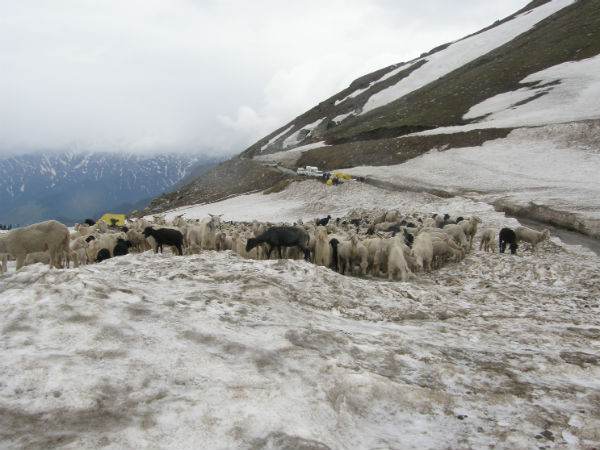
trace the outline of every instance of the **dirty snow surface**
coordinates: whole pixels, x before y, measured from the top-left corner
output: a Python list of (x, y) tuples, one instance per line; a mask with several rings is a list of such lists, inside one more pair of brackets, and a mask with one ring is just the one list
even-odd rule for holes
[[(430, 274), (421, 274), (405, 282), (389, 282), (382, 278), (346, 276), (301, 260), (249, 260), (229, 251), (183, 256), (147, 253), (129, 255), (74, 269), (57, 270), (36, 263), (15, 273), (13, 265), (0, 280), (0, 449), (469, 449), (595, 448), (600, 446), (600, 259), (582, 247), (568, 246), (555, 237), (541, 245), (535, 256), (524, 245), (517, 255), (483, 253), (476, 245), (463, 261), (449, 263)], [(405, 212), (445, 212), (481, 216), (484, 228), (518, 224), (487, 205), (463, 198), (441, 199), (427, 194), (388, 192), (358, 182), (331, 187), (309, 180), (272, 195), (255, 194), (184, 210), (186, 218), (226, 212), (230, 221), (251, 219), (292, 221), (303, 216), (346, 215), (356, 209), (399, 208)]]

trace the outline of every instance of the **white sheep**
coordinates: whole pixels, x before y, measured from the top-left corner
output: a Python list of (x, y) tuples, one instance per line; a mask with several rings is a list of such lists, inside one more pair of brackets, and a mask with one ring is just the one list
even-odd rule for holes
[[(56, 220), (51, 220), (16, 229), (0, 236), (0, 254), (5, 253), (10, 255), (16, 259), (16, 270), (19, 270), (24, 265), (25, 259), (27, 254), (37, 252), (48, 252), (50, 256), (50, 265), (55, 267), (60, 268), (60, 260), (64, 252), (70, 254), (70, 234), (68, 228)], [(78, 266), (77, 260), (74, 266)]]
[(467, 220), (461, 220), (458, 224), (462, 229), (469, 243), (469, 251), (472, 247), (473, 239), (477, 232), (478, 223), (482, 223), (482, 220), (478, 217), (474, 216)]
[(430, 235), (425, 232), (421, 232), (416, 236), (412, 246), (412, 254), (414, 257), (418, 266), (426, 272), (430, 273), (432, 269), (431, 270), (431, 265), (433, 257), (433, 248), (432, 239)]
[(542, 232), (538, 232), (532, 229), (522, 226), (521, 226), (514, 229), (515, 234), (517, 243), (521, 241), (527, 242), (532, 245), (531, 251), (535, 254), (535, 250), (538, 244), (543, 241), (549, 239), (550, 235), (550, 231), (548, 229), (544, 229)]
[(433, 260), (438, 268), (450, 258), (454, 257), (458, 260), (462, 259), (463, 255), (463, 251), (455, 245), (452, 240), (441, 240), (436, 238), (432, 238)]
[[(353, 235), (349, 240), (341, 241), (338, 245), (338, 269), (340, 274), (352, 274), (354, 262), (361, 257), (358, 249), (359, 241), (357, 235)], [(368, 249), (365, 255), (367, 259), (366, 263), (368, 267)]]
[(329, 243), (328, 235), (327, 230), (325, 226), (318, 226), (315, 231), (314, 235), (315, 241), (315, 254), (314, 263), (322, 266), (329, 267), (331, 263), (332, 249)]
[(452, 236), (455, 241), (459, 246), (465, 250), (469, 248), (468, 240), (461, 226), (456, 224), (448, 224), (443, 227), (443, 231)]
[(480, 238), (480, 244), (479, 249), (486, 252), (491, 251), (492, 253), (496, 253), (498, 249), (498, 240), (497, 242), (498, 231), (492, 228), (487, 228), (481, 231)]
[(406, 282), (410, 271), (404, 255), (404, 244), (398, 239), (392, 239), (388, 251), (387, 268), (389, 281), (393, 281), (395, 273), (397, 272), (402, 282)]

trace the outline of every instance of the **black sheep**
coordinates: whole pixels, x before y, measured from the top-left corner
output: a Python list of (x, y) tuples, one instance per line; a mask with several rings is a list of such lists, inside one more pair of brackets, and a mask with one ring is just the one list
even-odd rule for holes
[(125, 240), (121, 238), (117, 238), (117, 243), (115, 246), (113, 250), (113, 256), (120, 256), (127, 255), (129, 250), (132, 246), (132, 244), (129, 240)]
[(103, 248), (98, 251), (95, 262), (96, 261), (98, 263), (104, 261), (102, 260), (111, 259), (110, 252), (107, 248)]
[(332, 269), (337, 272), (338, 270), (338, 250), (339, 240), (335, 238), (332, 238), (329, 242), (329, 244), (332, 248), (332, 262), (331, 260)]
[(328, 215), (326, 218), (318, 219), (316, 223), (317, 226), (326, 226), (331, 218), (331, 215)]
[(289, 247), (298, 246), (304, 253), (306, 261), (310, 258), (309, 240), (309, 234), (303, 229), (298, 227), (288, 226), (276, 226), (269, 228), (263, 233), (255, 238), (248, 239), (246, 247), (247, 252), (251, 250), (261, 243), (265, 243), (269, 244), (267, 252), (267, 259), (269, 259), (273, 248), (277, 247), (280, 260), (282, 258), (281, 247)]
[(516, 234), (512, 229), (508, 228), (502, 228), (499, 233), (499, 249), (500, 253), (504, 253), (506, 248), (507, 244), (510, 244), (510, 248), (511, 254), (516, 254), (517, 248), (518, 248)]
[(182, 255), (182, 250), (183, 236), (180, 231), (168, 228), (161, 228), (155, 229), (151, 227), (146, 227), (143, 232), (143, 234), (146, 238), (152, 236), (156, 240), (157, 246), (157, 250), (160, 250), (161, 254), (163, 252), (162, 245), (170, 245), (175, 246), (177, 250), (179, 255)]

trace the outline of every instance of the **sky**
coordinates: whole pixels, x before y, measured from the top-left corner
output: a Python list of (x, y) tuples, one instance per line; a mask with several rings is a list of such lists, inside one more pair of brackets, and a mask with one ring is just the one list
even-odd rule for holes
[(460, 1), (434, 0), (339, 0), (321, 1), (155, 0), (104, 1), (78, 0), (26, 0), (20, 1), (0, 0), (0, 156), (42, 150), (156, 152), (176, 151), (228, 156), (238, 153), (323, 100), (347, 87), (354, 79), (388, 65), (408, 61), (437, 46), (471, 34), (524, 7), (529, 0)]

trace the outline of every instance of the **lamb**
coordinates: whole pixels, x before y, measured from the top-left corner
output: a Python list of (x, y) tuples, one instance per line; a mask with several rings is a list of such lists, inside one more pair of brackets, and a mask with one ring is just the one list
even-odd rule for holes
[(308, 233), (302, 228), (291, 226), (275, 226), (269, 228), (263, 233), (257, 237), (248, 239), (245, 250), (248, 252), (261, 243), (268, 243), (267, 256), (268, 260), (274, 247), (278, 249), (279, 258), (282, 259), (281, 247), (291, 247), (298, 246), (303, 252), (306, 260), (310, 259), (309, 238)]
[(482, 223), (481, 219), (473, 215), (469, 220), (461, 220), (458, 224), (462, 229), (469, 243), (469, 251), (472, 247), (472, 243), (473, 239), (477, 232), (477, 227), (479, 223)]
[(177, 230), (168, 228), (161, 228), (155, 229), (151, 227), (146, 227), (143, 232), (143, 235), (147, 238), (151, 236), (156, 240), (157, 246), (157, 251), (163, 252), (162, 245), (168, 245), (175, 246), (179, 255), (183, 254), (182, 250), (183, 236), (181, 232)]
[[(0, 237), (0, 254), (7, 253), (16, 259), (16, 270), (19, 270), (24, 264), (27, 253), (48, 251), (50, 256), (50, 266), (60, 268), (60, 260), (63, 253), (71, 254), (70, 245), (70, 234), (68, 228), (59, 222), (54, 220), (50, 220), (13, 230)], [(75, 265), (77, 268), (78, 264), (76, 255), (74, 255)]]
[(506, 248), (507, 244), (510, 244), (510, 248), (511, 254), (516, 254), (518, 247), (517, 242), (517, 238), (514, 230), (507, 228), (502, 228), (499, 233), (499, 243), (500, 253), (504, 253)]
[(532, 253), (535, 253), (535, 250), (538, 244), (543, 241), (549, 239), (550, 235), (550, 231), (548, 229), (544, 229), (542, 232), (538, 232), (529, 228), (523, 226), (519, 226), (514, 230), (516, 237), (516, 242), (525, 241), (532, 245), (531, 249)]
[(486, 252), (491, 251), (493, 254), (497, 249), (497, 245), (496, 241), (497, 231), (491, 228), (487, 228), (482, 231), (480, 237), (480, 245), (479, 249), (482, 250), (482, 249)]

